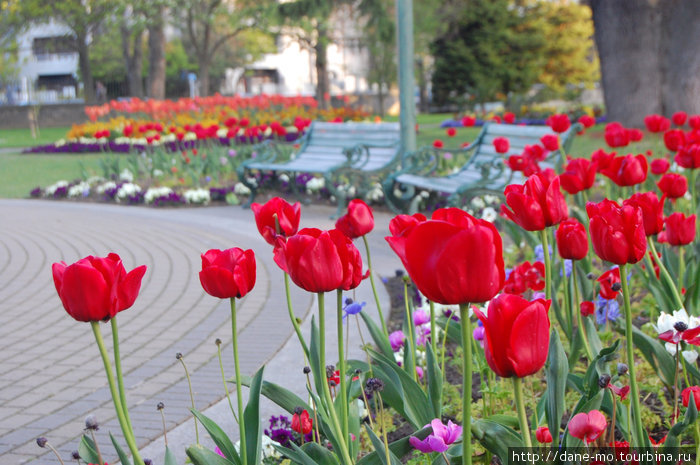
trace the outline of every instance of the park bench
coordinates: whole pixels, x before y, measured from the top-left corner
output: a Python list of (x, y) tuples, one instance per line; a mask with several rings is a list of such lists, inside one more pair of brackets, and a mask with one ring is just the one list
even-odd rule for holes
[[(407, 153), (402, 160), (401, 168), (386, 178), (382, 184), (387, 204), (396, 213), (412, 213), (418, 210), (420, 203), (423, 198), (422, 192), (431, 192), (446, 195), (447, 205), (459, 207), (466, 205), (475, 196), (489, 194), (502, 196), (505, 186), (512, 183), (522, 183), (526, 179), (522, 172), (513, 172), (504, 162), (511, 155), (521, 154), (526, 145), (541, 144), (540, 137), (554, 132), (547, 126), (523, 126), (507, 124), (486, 123), (474, 142), (462, 149), (451, 151), (454, 155), (466, 153), (467, 161), (461, 168), (452, 174), (441, 176), (437, 174), (440, 159), (445, 151), (429, 147), (424, 147), (414, 152)], [(560, 168), (562, 163), (561, 150), (550, 152), (544, 161), (539, 162), (540, 168)], [(561, 134), (560, 145), (566, 152), (570, 147), (575, 133), (580, 129), (580, 125), (575, 124), (565, 133)], [(509, 151), (504, 154), (497, 153), (492, 141), (498, 137), (508, 138), (510, 145)]]
[(256, 148), (257, 156), (242, 163), (237, 170), (239, 180), (252, 191), (247, 206), (253, 202), (259, 188), (253, 175), (255, 171), (265, 172), (288, 173), (291, 187), (296, 188), (295, 175), (302, 173), (312, 173), (322, 175), (325, 181), (325, 187), (336, 197), (338, 205), (337, 215), (343, 211), (348, 197), (364, 195), (374, 182), (379, 182), (385, 174), (396, 166), (401, 159), (400, 127), (398, 123), (363, 123), (355, 122), (341, 123), (313, 122), (307, 132), (299, 142), (301, 147), (286, 161), (278, 144), (269, 140)]

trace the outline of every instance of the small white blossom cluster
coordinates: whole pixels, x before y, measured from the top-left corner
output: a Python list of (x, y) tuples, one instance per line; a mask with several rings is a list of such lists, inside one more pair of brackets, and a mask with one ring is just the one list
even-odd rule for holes
[(324, 186), (325, 188), (325, 180), (322, 178), (313, 177), (306, 184), (306, 190), (308, 194), (312, 194), (312, 193), (320, 191)]
[(126, 181), (130, 183), (134, 181), (134, 176), (132, 172), (127, 168), (125, 168), (120, 174), (119, 176), (120, 180)]
[[(266, 435), (262, 435), (261, 440), (261, 459), (270, 458), (281, 458), (280, 452), (279, 454), (273, 445), (278, 444), (270, 438), (270, 437)], [(239, 454), (240, 452), (240, 441), (235, 443), (234, 447)]]
[(249, 188), (241, 182), (237, 182), (234, 187), (234, 193), (237, 195), (249, 195), (251, 192)]
[(58, 189), (68, 187), (70, 183), (65, 180), (61, 180), (49, 186), (45, 189), (45, 192), (47, 196), (53, 196)]
[(144, 200), (146, 204), (150, 204), (154, 202), (158, 198), (167, 196), (173, 193), (172, 189), (168, 187), (151, 187), (145, 192), (144, 196)]
[(90, 185), (87, 181), (83, 181), (78, 184), (72, 186), (68, 189), (67, 196), (70, 198), (84, 197), (88, 197), (90, 193)]
[(372, 203), (380, 202), (384, 199), (384, 195), (382, 187), (380, 183), (374, 183), (368, 191), (365, 196), (367, 202)]
[(106, 191), (111, 189), (115, 189), (117, 185), (116, 184), (116, 183), (112, 181), (108, 181), (96, 187), (96, 190), (98, 194), (102, 194)]
[(192, 204), (208, 204), (211, 199), (209, 189), (198, 188), (196, 189), (191, 189), (184, 191), (183, 195), (187, 203)]
[(127, 182), (119, 187), (119, 189), (116, 194), (116, 200), (119, 201), (126, 199), (137, 194), (141, 192), (141, 188), (137, 185), (131, 182)]

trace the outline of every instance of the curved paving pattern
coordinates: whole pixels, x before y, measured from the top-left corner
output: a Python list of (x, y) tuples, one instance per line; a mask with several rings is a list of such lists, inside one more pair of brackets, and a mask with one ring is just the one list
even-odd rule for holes
[[(281, 278), (265, 242), (259, 237), (250, 212), (236, 207), (166, 210), (68, 202), (0, 200), (0, 433), (0, 462), (9, 464), (30, 463), (54, 464), (59, 462), (34, 443), (37, 436), (46, 436), (66, 459), (77, 446), (86, 415), (95, 414), (102, 425), (97, 438), (104, 448), (110, 443), (106, 431), (119, 432), (106, 380), (89, 324), (74, 321), (63, 310), (53, 285), (50, 269), (52, 262), (63, 260), (69, 263), (89, 254), (104, 255), (112, 250), (120, 254), (128, 270), (143, 263), (149, 267), (135, 306), (119, 315), (119, 333), (127, 397), (140, 448), (162, 435), (161, 418), (155, 407), (158, 402), (166, 401), (168, 430), (188, 419), (190, 400), (184, 373), (174, 354), (183, 353), (191, 375), (199, 410), (220, 400), (222, 387), (214, 339), (223, 339), (224, 366), (232, 366), (230, 344), (231, 336), (228, 304), (204, 294), (199, 283), (200, 254), (209, 248), (252, 247), (258, 259), (258, 280), (254, 289), (238, 307), (243, 373), (251, 373), (276, 354), (293, 333), (287, 315)], [(307, 226), (330, 227), (328, 207), (305, 207), (301, 221)], [(311, 296), (293, 288), (292, 295), (297, 316), (305, 316), (312, 302)], [(385, 274), (395, 264), (385, 246), (374, 263), (385, 263)], [(101, 325), (104, 337), (111, 350), (110, 325)], [(376, 233), (371, 242), (382, 242), (381, 233)], [(387, 214), (380, 221), (386, 230)]]

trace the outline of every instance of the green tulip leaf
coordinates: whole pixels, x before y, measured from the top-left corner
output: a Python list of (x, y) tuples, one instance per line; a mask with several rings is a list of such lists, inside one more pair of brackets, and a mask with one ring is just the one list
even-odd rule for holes
[(300, 449), (313, 460), (316, 464), (323, 465), (337, 465), (339, 462), (337, 458), (334, 453), (327, 448), (322, 446), (315, 442), (311, 442), (304, 444)]
[(200, 445), (194, 445), (186, 448), (186, 454), (194, 465), (237, 465), (231, 461), (208, 449), (207, 449)]
[(590, 348), (594, 355), (600, 353), (603, 349), (602, 343), (599, 337), (597, 329), (593, 320), (589, 317), (583, 317), (583, 320)]
[(520, 427), (519, 418), (508, 415), (500, 414), (495, 414), (491, 415), (487, 418), (489, 420), (511, 428), (515, 430)]
[(376, 452), (377, 452), (382, 465), (402, 465), (400, 459), (392, 452), (389, 446), (389, 463), (387, 460), (387, 452), (383, 442), (374, 432), (368, 425), (365, 425), (365, 429), (368, 434)]
[(165, 455), (164, 460), (164, 465), (178, 465), (177, 462), (176, 458), (174, 454), (170, 448), (166, 445)]
[(119, 444), (110, 431), (109, 435), (112, 443), (116, 451), (120, 461), (121, 465), (132, 465), (128, 455)]
[(561, 422), (565, 409), (565, 397), (567, 381), (569, 370), (569, 364), (558, 334), (556, 330), (552, 330), (550, 334), (548, 361), (546, 372), (547, 388), (545, 394), (547, 400), (545, 412), (549, 429), (553, 436), (558, 436)]
[(237, 465), (243, 465), (240, 457), (234, 446), (234, 445), (224, 431), (212, 420), (199, 411), (193, 409), (191, 410), (194, 415), (201, 423), (210, 436), (217, 447), (221, 450), (225, 457)]
[(428, 399), (432, 406), (433, 410), (436, 414), (435, 418), (440, 418), (442, 410), (442, 401), (443, 377), (435, 355), (430, 344), (426, 344), (427, 362)]
[(509, 465), (509, 448), (522, 448), (524, 445), (521, 435), (511, 428), (491, 420), (482, 419), (472, 423), (472, 432), (474, 436), (481, 444), (485, 448), (500, 458), (504, 465)]
[(644, 357), (654, 370), (665, 385), (670, 389), (674, 382), (675, 372), (675, 362), (674, 357), (670, 355), (663, 345), (659, 341), (648, 336), (637, 328), (633, 326), (633, 339), (635, 348), (639, 349)]
[(82, 460), (87, 463), (99, 463), (100, 461), (99, 456), (96, 450), (95, 442), (89, 437), (83, 434), (78, 449), (79, 454)]
[(243, 415), (246, 428), (245, 435), (248, 465), (256, 465), (260, 463), (262, 427), (260, 420), (260, 410), (259, 405), (264, 367), (263, 365), (256, 373), (253, 378), (249, 392), (249, 398)]

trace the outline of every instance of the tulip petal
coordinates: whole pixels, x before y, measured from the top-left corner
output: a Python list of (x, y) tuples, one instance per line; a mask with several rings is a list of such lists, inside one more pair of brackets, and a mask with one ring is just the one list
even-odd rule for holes
[(210, 266), (203, 269), (199, 274), (200, 282), (205, 292), (215, 297), (222, 298), (227, 298), (236, 297), (239, 292), (234, 279), (232, 272), (223, 268), (214, 266)]
[(549, 334), (550, 324), (546, 309), (541, 301), (534, 301), (514, 319), (510, 334), (510, 339), (507, 349), (507, 356), (514, 368), (516, 376), (521, 377), (533, 374), (540, 370), (546, 361), (549, 344)]
[(62, 286), (59, 291), (59, 295), (66, 311), (76, 320), (84, 322), (103, 320), (110, 317), (110, 293), (103, 276), (100, 272), (88, 264), (78, 262), (67, 267), (64, 272)]
[(147, 268), (144, 264), (130, 271), (118, 285), (118, 305), (116, 311), (120, 312), (131, 307), (134, 303), (140, 291), (142, 280)]
[(424, 453), (432, 453), (433, 449), (428, 442), (427, 437), (424, 441), (416, 437), (412, 436), (409, 439), (409, 443), (415, 448)]

